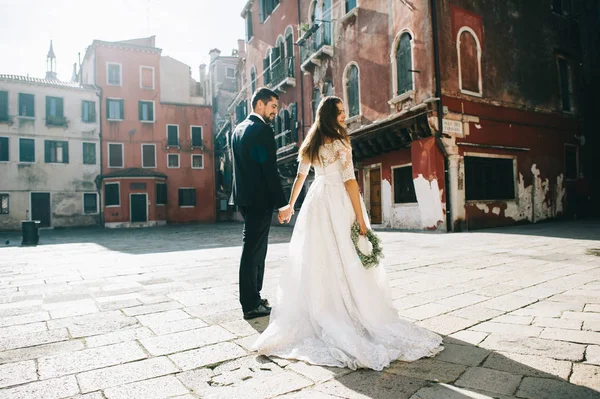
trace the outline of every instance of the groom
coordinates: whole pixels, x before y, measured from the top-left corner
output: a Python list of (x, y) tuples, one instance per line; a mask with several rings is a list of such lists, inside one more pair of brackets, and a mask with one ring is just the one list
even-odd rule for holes
[(288, 222), (294, 212), (289, 206), (282, 188), (276, 162), (276, 145), (273, 131), (268, 124), (277, 116), (279, 95), (266, 88), (260, 88), (252, 96), (252, 111), (247, 119), (237, 126), (232, 136), (233, 166), (233, 198), (245, 222), (243, 234), (243, 248), (239, 272), (239, 282), (240, 302), (246, 320), (269, 315), (271, 311), (268, 301), (259, 295), (262, 288), (270, 225), (274, 208), (279, 208), (279, 223)]

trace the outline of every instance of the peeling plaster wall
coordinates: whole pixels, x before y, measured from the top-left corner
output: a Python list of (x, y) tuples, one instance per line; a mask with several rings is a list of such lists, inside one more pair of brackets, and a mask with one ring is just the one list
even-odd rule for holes
[[(83, 193), (97, 193), (94, 180), (100, 172), (99, 115), (99, 99), (96, 91), (71, 88), (66, 86), (33, 84), (27, 82), (1, 81), (0, 90), (6, 90), (9, 94), (9, 114), (13, 122), (0, 124), (0, 136), (8, 138), (9, 161), (0, 163), (0, 193), (7, 193), (9, 197), (9, 214), (0, 215), (0, 230), (21, 230), (21, 221), (29, 219), (31, 215), (30, 202), (30, 192), (50, 193), (51, 227), (93, 225), (98, 223), (98, 215), (87, 215), (83, 213)], [(47, 96), (63, 98), (64, 115), (67, 121), (66, 126), (46, 126), (46, 100)], [(45, 140), (68, 142), (68, 163), (47, 163), (45, 159)], [(18, 118), (18, 93), (34, 94), (34, 117), (30, 119)], [(25, 163), (20, 161), (20, 138), (33, 139), (35, 162)], [(82, 123), (82, 104), (83, 100), (94, 102), (96, 107), (96, 123)], [(96, 163), (91, 165), (83, 163), (83, 142), (96, 144)]]
[(442, 192), (439, 187), (437, 179), (433, 179), (430, 181), (424, 178), (420, 173), (414, 181), (416, 196), (417, 197), (420, 214), (421, 224), (421, 228), (426, 229), (436, 229), (436, 227), (444, 221), (443, 209), (446, 208), (442, 202)]

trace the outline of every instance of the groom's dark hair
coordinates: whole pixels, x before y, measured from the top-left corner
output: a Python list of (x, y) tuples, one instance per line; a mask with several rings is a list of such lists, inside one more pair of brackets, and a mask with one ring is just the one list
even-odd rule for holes
[(257, 89), (255, 93), (253, 94), (251, 103), (253, 111), (256, 107), (257, 103), (259, 100), (266, 104), (267, 103), (273, 98), (278, 99), (279, 99), (279, 97), (277, 93), (267, 88), (264, 87)]

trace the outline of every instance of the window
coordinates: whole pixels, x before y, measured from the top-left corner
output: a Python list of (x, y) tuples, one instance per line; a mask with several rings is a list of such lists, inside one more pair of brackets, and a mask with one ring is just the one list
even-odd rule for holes
[(559, 15), (568, 16), (570, 16), (572, 12), (571, 4), (571, 0), (553, 0), (553, 12)]
[(110, 85), (121, 86), (122, 75), (121, 74), (121, 65), (116, 63), (107, 63), (107, 84)]
[(251, 85), (251, 96), (256, 90), (256, 70), (254, 66), (251, 69), (250, 75)]
[(9, 214), (9, 194), (0, 194), (0, 214)]
[(191, 155), (192, 165), (192, 169), (202, 169), (204, 168), (203, 161), (203, 154), (193, 154)]
[(45, 163), (69, 163), (68, 141), (59, 141), (45, 140)]
[(97, 214), (98, 212), (98, 198), (97, 193), (84, 193), (83, 196), (83, 205), (84, 213), (87, 214)]
[(359, 72), (358, 68), (355, 64), (351, 64), (347, 67), (345, 76), (346, 84), (346, 96), (348, 107), (348, 117), (352, 117), (360, 115), (360, 103), (359, 80)]
[(259, 2), (260, 22), (263, 23), (272, 13), (279, 3), (279, 0), (260, 0)]
[(67, 122), (64, 116), (64, 109), (63, 98), (46, 96), (46, 125), (63, 125)]
[(144, 89), (154, 89), (154, 69), (153, 67), (141, 66), (140, 69), (140, 87)]
[(123, 161), (124, 156), (123, 151), (124, 151), (123, 144), (117, 143), (108, 143), (108, 168), (122, 168), (124, 160)]
[(416, 203), (417, 201), (412, 175), (412, 165), (393, 168), (394, 199), (394, 204), (412, 203)]
[(253, 33), (252, 12), (248, 10), (246, 17), (246, 41), (248, 41), (248, 42), (252, 39), (253, 35)]
[(192, 207), (196, 206), (196, 189), (194, 188), (179, 188), (178, 192), (179, 194), (179, 206), (184, 207)]
[(345, 0), (345, 12), (347, 13), (356, 8), (357, 4), (356, 5), (357, 1), (355, 0)]
[(19, 93), (19, 116), (24, 117), (35, 117), (34, 100), (34, 95), (30, 94), (23, 93)]
[(572, 145), (565, 145), (565, 178), (568, 180), (574, 180), (578, 178), (578, 150), (576, 146)]
[(515, 193), (514, 160), (507, 158), (489, 158), (473, 156), (465, 156), (464, 161), (465, 165), (466, 193), (466, 200), (511, 200), (515, 198)]
[(481, 67), (481, 47), (474, 31), (466, 27), (462, 27), (458, 35), (457, 45), (459, 68), (459, 83), (460, 89), (463, 93), (471, 95), (481, 96), (482, 92)]
[(96, 143), (88, 143), (84, 142), (83, 145), (83, 164), (88, 165), (95, 165), (96, 163)]
[(0, 137), (0, 162), (8, 162), (9, 160), (9, 138), (7, 137)]
[(413, 76), (411, 71), (413, 70), (412, 61), (412, 38), (410, 34), (404, 31), (400, 36), (397, 46), (395, 49), (395, 66), (396, 80), (395, 95), (401, 95), (412, 90), (413, 90)]
[(31, 163), (35, 162), (35, 143), (34, 139), (29, 139), (21, 138), (19, 139), (20, 153), (20, 162), (26, 162)]
[[(285, 46), (286, 56), (285, 60), (287, 65), (285, 66), (286, 70), (287, 76), (291, 77), (295, 77), (294, 62), (294, 42), (292, 28), (287, 28), (285, 35)], [(283, 57), (283, 52), (282, 55)]]
[(6, 91), (0, 91), (0, 122), (4, 122), (9, 120), (8, 105), (8, 92)]
[(167, 146), (173, 146), (178, 147), (179, 145), (179, 126), (177, 125), (167, 125)]
[(228, 68), (230, 67), (226, 68), (226, 77), (231, 79), (235, 78), (235, 69), (233, 68)]
[(106, 183), (104, 192), (105, 196), (105, 206), (110, 207), (116, 207), (120, 206), (120, 187), (119, 183)]
[(247, 102), (245, 101), (241, 101), (236, 107), (235, 113), (236, 115), (236, 120), (235, 118), (236, 123), (239, 123), (246, 119), (247, 115)]
[(156, 183), (156, 204), (159, 205), (166, 205), (167, 203), (168, 198), (167, 193), (167, 187), (166, 183)]
[(124, 99), (119, 99), (107, 98), (107, 120), (124, 120)]
[(85, 123), (92, 123), (96, 122), (95, 102), (91, 101), (82, 101), (82, 121)]
[(168, 154), (167, 156), (168, 164), (168, 168), (179, 168), (180, 166), (180, 155), (178, 154)]
[(142, 144), (142, 168), (156, 168), (156, 144)]
[(140, 121), (149, 122), (154, 122), (154, 102), (152, 101), (139, 101), (139, 119)]
[(573, 109), (573, 86), (572, 81), (571, 68), (568, 62), (565, 58), (559, 57), (558, 59), (559, 79), (560, 89), (561, 103), (561, 107), (563, 111), (567, 112), (571, 112)]
[(264, 84), (267, 85), (271, 82), (271, 59), (272, 51), (270, 48), (267, 52), (266, 58), (264, 59), (263, 60), (263, 76)]
[(191, 129), (191, 143), (192, 147), (201, 147), (203, 146), (202, 127), (200, 126), (191, 126), (190, 131)]

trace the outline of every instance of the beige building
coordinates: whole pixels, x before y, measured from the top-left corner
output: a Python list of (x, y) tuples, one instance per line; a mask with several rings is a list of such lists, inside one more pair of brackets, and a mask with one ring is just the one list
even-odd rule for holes
[(99, 114), (99, 92), (94, 86), (82, 85), (76, 82), (66, 82), (12, 75), (0, 75), (0, 230), (19, 229), (22, 220), (39, 220), (42, 227), (77, 226), (98, 224), (100, 201), (95, 180), (100, 173)]

